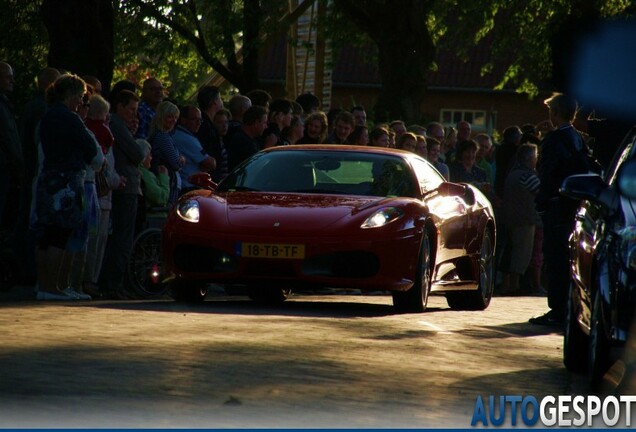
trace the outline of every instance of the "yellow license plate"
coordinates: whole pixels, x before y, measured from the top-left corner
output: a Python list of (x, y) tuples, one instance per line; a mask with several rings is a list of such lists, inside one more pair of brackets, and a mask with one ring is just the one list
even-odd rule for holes
[(254, 243), (242, 243), (241, 248), (241, 254), (243, 257), (256, 258), (269, 258), (292, 259), (304, 259), (305, 255), (305, 246), (297, 244), (276, 244)]

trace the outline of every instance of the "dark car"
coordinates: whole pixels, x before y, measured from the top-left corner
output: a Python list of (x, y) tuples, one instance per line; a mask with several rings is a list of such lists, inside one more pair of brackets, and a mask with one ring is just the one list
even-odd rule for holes
[(400, 150), (371, 147), (321, 145), (276, 147), (260, 152), (238, 167), (217, 186), (204, 177), (192, 180), (207, 188), (183, 195), (163, 227), (164, 270), (176, 299), (198, 301), (205, 299), (205, 283), (246, 285), (251, 299), (270, 302), (285, 300), (293, 288), (322, 287), (391, 291), (397, 311), (418, 312), (425, 310), (429, 293), (446, 294), (449, 306), (459, 309), (484, 309), (489, 305), (493, 290), (495, 231), (493, 208), (487, 198), (472, 185), (448, 183), (427, 161), (415, 154)]
[(604, 176), (593, 174), (574, 175), (566, 179), (561, 188), (561, 193), (572, 198), (584, 200), (576, 215), (575, 228), (570, 238), (571, 285), (564, 341), (564, 364), (568, 369), (581, 372), (588, 371), (592, 388), (597, 387), (611, 364), (614, 348), (622, 347), (627, 339), (636, 304), (636, 126), (628, 133)]

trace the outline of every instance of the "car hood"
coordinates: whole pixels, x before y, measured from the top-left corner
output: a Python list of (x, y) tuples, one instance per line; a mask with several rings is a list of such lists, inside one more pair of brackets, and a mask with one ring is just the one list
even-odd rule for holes
[(358, 214), (375, 206), (385, 200), (377, 197), (357, 197), (333, 195), (266, 193), (250, 193), (229, 193), (218, 203), (225, 206), (225, 211), (228, 223), (232, 228), (264, 228), (275, 227), (285, 231), (292, 231), (301, 230), (305, 232), (313, 230), (317, 231), (325, 228), (345, 218)]

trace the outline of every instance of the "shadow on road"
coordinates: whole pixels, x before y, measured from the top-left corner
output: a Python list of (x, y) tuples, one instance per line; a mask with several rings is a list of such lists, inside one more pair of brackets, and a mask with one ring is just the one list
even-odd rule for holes
[(518, 371), (483, 375), (476, 378), (464, 380), (453, 384), (450, 388), (466, 394), (481, 394), (486, 402), (489, 395), (499, 396), (504, 395), (531, 395), (539, 399), (547, 395), (564, 394), (584, 394), (588, 392), (584, 376), (571, 373), (564, 368), (546, 367), (542, 368), (530, 369), (525, 368)]
[[(390, 297), (383, 297), (380, 305), (376, 297), (373, 302), (364, 302), (367, 297), (361, 296), (356, 297), (356, 301), (352, 301), (347, 298), (317, 297), (309, 299), (291, 299), (279, 305), (265, 305), (256, 303), (246, 298), (238, 297), (216, 297), (199, 304), (187, 304), (170, 301), (146, 301), (91, 303), (83, 305), (102, 308), (114, 308), (124, 310), (143, 310), (185, 313), (201, 313), (262, 316), (274, 315), (279, 316), (291, 316), (339, 318), (377, 317), (395, 315), (396, 313), (392, 305)], [(439, 311), (444, 309), (438, 308), (430, 308), (429, 311)]]
[(463, 334), (479, 339), (502, 339), (514, 337), (527, 337), (552, 334), (563, 334), (563, 329), (556, 327), (534, 325), (524, 321), (525, 322), (510, 323), (494, 326), (476, 326), (472, 328), (464, 330)]

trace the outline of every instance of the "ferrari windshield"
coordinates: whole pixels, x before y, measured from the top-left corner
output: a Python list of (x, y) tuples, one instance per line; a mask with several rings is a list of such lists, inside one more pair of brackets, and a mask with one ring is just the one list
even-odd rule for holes
[[(303, 150), (301, 151), (280, 151), (259, 153), (229, 175), (218, 187), (217, 192), (242, 191), (252, 191), (331, 194), (377, 196), (400, 196), (416, 198), (420, 196), (417, 179), (405, 159), (388, 154), (378, 154), (367, 152), (315, 150)], [(430, 173), (437, 175), (432, 168)]]

